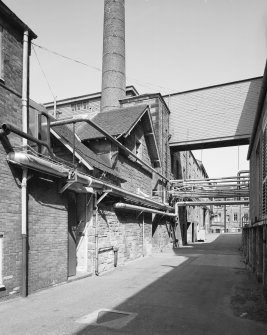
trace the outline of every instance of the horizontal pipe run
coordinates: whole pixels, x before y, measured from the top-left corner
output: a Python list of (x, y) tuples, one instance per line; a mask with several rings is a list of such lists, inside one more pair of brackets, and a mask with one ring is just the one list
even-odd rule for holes
[(43, 146), (47, 148), (50, 156), (55, 160), (59, 161), (67, 165), (72, 166), (74, 166), (72, 164), (54, 155), (54, 154), (50, 146), (47, 142), (43, 141), (40, 140), (24, 132), (10, 124), (6, 123), (1, 125), (3, 126), (1, 127), (5, 134), (7, 135), (11, 132), (15, 133), (16, 134), (21, 137), (31, 141), (41, 146)]
[(156, 174), (167, 182), (169, 182), (169, 179), (164, 176), (153, 168), (148, 164), (146, 163), (131, 151), (123, 145), (116, 139), (111, 135), (96, 124), (91, 120), (88, 118), (88, 114), (84, 116), (80, 116), (75, 118), (64, 119), (57, 121), (51, 122), (50, 125), (52, 127), (63, 125), (80, 122), (86, 122), (97, 130), (110, 140), (120, 148), (133, 157), (144, 166), (148, 168), (151, 171)]
[(245, 200), (238, 200), (236, 201), (186, 201), (178, 202), (174, 205), (179, 206), (196, 206), (211, 205), (215, 205), (219, 206), (224, 205), (249, 205), (249, 201)]
[(110, 193), (120, 196), (122, 196), (132, 201), (141, 202), (153, 208), (159, 208), (163, 210), (173, 210), (173, 207), (170, 206), (153, 200), (134, 193), (128, 191), (121, 188), (97, 179), (93, 178), (92, 179), (92, 187), (96, 187), (94, 188), (99, 189), (105, 190), (106, 189), (110, 190)]
[[(68, 178), (70, 170), (70, 167), (65, 167), (54, 162), (49, 161), (44, 159), (40, 157), (35, 156), (22, 152), (10, 152), (7, 156), (8, 162), (16, 164), (27, 168), (58, 177)], [(78, 172), (77, 175), (77, 180), (78, 182), (87, 186), (91, 186), (92, 182), (92, 178), (91, 177)]]
[(173, 196), (181, 198), (230, 198), (243, 197), (247, 198), (249, 197), (249, 193), (243, 194), (209, 194), (191, 193), (174, 193)]
[(218, 181), (233, 180), (242, 180), (250, 177), (248, 176), (243, 176), (245, 177), (240, 176), (240, 177), (235, 176), (231, 176), (231, 177), (211, 178), (191, 179), (182, 179), (170, 180), (170, 183), (175, 183), (192, 182), (198, 182), (196, 181), (204, 182), (208, 182), (210, 183)]
[(143, 206), (139, 206), (123, 203), (120, 202), (113, 205), (115, 206), (112, 206), (116, 209), (122, 209), (138, 211), (142, 212), (146, 212), (151, 213), (158, 214), (171, 217), (175, 217), (178, 215), (175, 213), (170, 213), (153, 209), (144, 207)]
[(108, 246), (110, 247), (104, 247), (98, 248), (98, 252), (100, 252), (98, 253), (112, 250), (114, 250), (114, 247), (112, 246)]

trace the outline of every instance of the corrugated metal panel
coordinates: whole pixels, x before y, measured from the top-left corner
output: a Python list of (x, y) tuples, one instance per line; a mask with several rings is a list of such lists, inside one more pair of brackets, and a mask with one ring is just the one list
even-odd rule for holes
[(191, 143), (198, 142), (205, 143), (215, 141), (223, 138), (231, 140), (244, 137), (249, 138), (251, 134), (258, 101), (259, 94), (262, 82), (262, 78), (254, 78), (248, 80), (232, 83), (181, 93), (174, 94), (169, 97), (165, 96), (164, 98), (170, 109), (170, 131), (172, 135), (170, 142), (171, 145), (184, 145), (189, 142)]

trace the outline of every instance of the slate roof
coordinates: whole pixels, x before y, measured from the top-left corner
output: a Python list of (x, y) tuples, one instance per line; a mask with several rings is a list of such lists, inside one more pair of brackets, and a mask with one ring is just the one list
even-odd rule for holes
[[(100, 157), (87, 147), (76, 139), (75, 140), (75, 149), (78, 154), (90, 165), (103, 171), (108, 173), (121, 179), (119, 173), (114, 170), (107, 165)], [(68, 144), (72, 147), (73, 145), (73, 133), (68, 127), (63, 125), (64, 126), (59, 126), (51, 128), (53, 130)], [(37, 103), (32, 100), (30, 100), (30, 109), (34, 109), (39, 111), (42, 112), (47, 112), (46, 108), (42, 105)], [(51, 120), (54, 120), (51, 116), (50, 117)]]
[[(108, 173), (121, 179), (119, 173), (114, 170), (107, 165), (100, 157), (87, 147), (76, 139), (75, 140), (75, 151), (87, 162), (94, 167), (100, 169), (100, 170)], [(62, 125), (64, 126), (58, 126), (51, 128), (61, 137), (72, 147), (73, 147), (73, 134), (71, 130), (66, 126)]]
[(169, 106), (171, 112), (170, 117), (170, 131), (172, 136), (170, 140), (170, 145), (179, 147), (183, 145), (201, 143), (217, 140), (246, 138), (248, 140), (252, 132), (252, 128), (262, 83), (262, 77), (254, 78), (230, 83), (173, 94), (164, 97)]
[[(125, 107), (105, 112), (98, 113), (92, 120), (96, 124), (111, 135), (117, 137), (117, 138), (128, 133), (135, 125), (140, 119), (147, 110), (147, 105), (137, 105), (135, 106)], [(85, 140), (95, 139), (104, 137), (104, 135), (88, 124), (84, 123), (83, 126), (79, 127), (77, 131), (77, 134), (82, 141)]]

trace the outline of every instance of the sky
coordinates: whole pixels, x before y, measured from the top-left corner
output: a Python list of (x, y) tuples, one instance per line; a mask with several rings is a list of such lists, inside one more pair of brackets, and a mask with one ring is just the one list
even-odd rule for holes
[[(267, 55), (267, 0), (125, 0), (126, 8), (126, 70), (127, 84), (135, 86), (139, 93), (159, 92), (163, 94), (172, 93), (262, 76)], [(4, 0), (5, 4), (39, 36), (34, 43), (42, 47), (34, 46), (31, 58), (30, 90), (32, 99), (41, 103), (51, 101), (56, 97), (60, 99), (101, 91), (102, 36), (103, 28), (103, 0)], [(213, 149), (194, 152), (197, 158), (202, 160), (210, 177), (236, 175), (238, 169), (247, 169), (249, 164), (246, 160), (247, 146), (229, 148)], [(66, 59), (44, 49), (44, 48), (87, 64), (85, 65)]]

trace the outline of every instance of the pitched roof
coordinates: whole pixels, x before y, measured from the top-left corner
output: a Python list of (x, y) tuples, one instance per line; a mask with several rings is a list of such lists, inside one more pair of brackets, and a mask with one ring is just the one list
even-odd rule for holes
[(37, 38), (37, 35), (13, 12), (1, 1), (0, 2), (0, 11), (2, 15), (3, 15), (10, 21), (20, 29), (23, 30), (28, 30), (30, 38), (34, 39)]
[[(148, 105), (138, 105), (134, 106), (116, 109), (106, 112), (102, 112), (93, 117), (92, 121), (100, 127), (111, 135), (117, 137), (127, 134), (135, 125), (140, 119), (146, 111)], [(88, 124), (84, 124), (84, 125), (78, 128), (77, 134), (82, 141), (85, 140), (95, 139), (104, 137), (104, 135)]]
[[(75, 138), (75, 151), (90, 165), (103, 171), (108, 173), (121, 179), (120, 174), (111, 168), (96, 154)], [(54, 130), (63, 144), (68, 144), (73, 149), (73, 132), (66, 126), (58, 126), (52, 128), (52, 134)], [(34, 109), (43, 112), (47, 112), (44, 106), (35, 102), (32, 100), (30, 100), (30, 109)], [(51, 117), (50, 115), (50, 119), (54, 119)]]
[[(121, 179), (119, 173), (114, 170), (105, 163), (100, 157), (87, 147), (75, 138), (75, 151), (87, 162), (94, 167), (100, 169), (100, 170), (108, 173)], [(62, 125), (64, 126), (57, 126), (52, 128), (56, 133), (72, 147), (73, 147), (73, 134), (71, 130), (66, 126)]]

